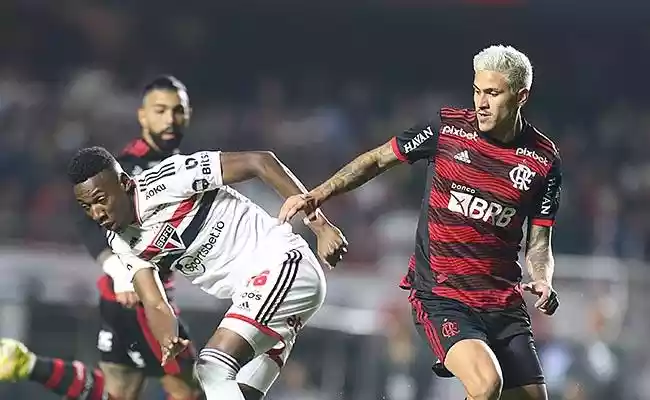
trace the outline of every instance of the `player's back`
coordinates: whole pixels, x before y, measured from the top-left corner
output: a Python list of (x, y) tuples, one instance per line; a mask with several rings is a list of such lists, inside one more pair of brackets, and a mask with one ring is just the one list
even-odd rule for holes
[(281, 224), (253, 202), (232, 188), (222, 184), (220, 164), (220, 153), (203, 151), (189, 156), (177, 155), (168, 158), (159, 165), (140, 174), (135, 181), (134, 201), (139, 224), (129, 228), (119, 236), (129, 247), (130, 252), (159, 266), (161, 270), (176, 270), (209, 293), (222, 297), (230, 296), (232, 282), (244, 274), (248, 268), (255, 266), (255, 257), (282, 258), (285, 252), (305, 243), (301, 237), (293, 233), (289, 224)]
[(460, 300), (469, 305), (480, 309), (501, 308), (522, 300), (519, 284), (522, 277), (518, 256), (523, 234), (523, 225), (526, 218), (544, 221), (545, 200), (550, 221), (552, 217), (551, 201), (545, 196), (549, 180), (553, 180), (559, 171), (559, 156), (552, 142), (524, 120), (522, 133), (511, 143), (500, 143), (477, 129), (475, 111), (449, 108), (443, 108), (440, 113), (436, 154), (429, 162), (427, 200), (423, 205), (416, 253), (404, 286)]

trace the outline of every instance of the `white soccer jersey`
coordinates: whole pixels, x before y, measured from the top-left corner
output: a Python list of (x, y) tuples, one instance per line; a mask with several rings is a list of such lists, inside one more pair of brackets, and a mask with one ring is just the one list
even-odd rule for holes
[(154, 167), (144, 171), (135, 178), (134, 201), (138, 222), (119, 234), (108, 232), (109, 245), (130, 271), (130, 279), (141, 268), (174, 269), (210, 294), (223, 298), (230, 297), (234, 287), (259, 261), (285, 257), (284, 253), (306, 244), (300, 236), (293, 233), (289, 224), (281, 224), (261, 208), (237, 191), (223, 184), (220, 157), (220, 152), (202, 151), (191, 155), (173, 155)]

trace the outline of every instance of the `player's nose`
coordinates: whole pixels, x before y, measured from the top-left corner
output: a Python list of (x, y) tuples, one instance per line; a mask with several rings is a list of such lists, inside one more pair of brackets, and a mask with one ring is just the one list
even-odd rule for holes
[(91, 206), (90, 211), (91, 218), (95, 221), (99, 223), (103, 222), (106, 218), (106, 214), (104, 209), (98, 205), (95, 205)]

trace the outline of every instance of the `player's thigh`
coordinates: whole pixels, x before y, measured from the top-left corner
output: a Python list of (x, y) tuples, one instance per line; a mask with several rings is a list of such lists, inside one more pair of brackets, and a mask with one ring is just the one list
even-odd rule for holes
[(102, 326), (98, 334), (97, 347), (100, 352), (100, 366), (105, 376), (105, 385), (108, 392), (115, 396), (126, 399), (137, 398), (141, 391), (144, 381), (144, 373), (137, 366), (129, 355), (129, 338), (125, 336), (126, 325), (124, 323), (126, 313), (120, 304), (102, 299), (100, 303), (100, 315), (102, 319)]
[[(522, 397), (522, 399), (546, 399), (543, 370), (538, 356), (533, 337), (531, 333), (522, 333), (504, 340), (496, 341), (492, 346), (503, 371), (504, 385), (504, 394), (510, 389), (514, 389), (514, 393), (531, 393), (530, 397)], [(516, 389), (525, 387), (528, 388), (523, 391)], [(536, 397), (531, 397), (534, 393)]]
[(219, 326), (236, 333), (246, 341), (253, 350), (253, 357), (264, 353), (281, 343), (291, 346), (300, 330), (321, 306), (324, 300), (326, 289), (324, 274), (317, 260), (308, 247), (287, 252), (282, 259), (274, 261), (267, 267), (255, 271), (235, 289), (232, 299), (233, 303)]
[(412, 306), (415, 325), (419, 334), (427, 343), (438, 360), (433, 370), (440, 376), (456, 376), (466, 388), (469, 394), (486, 392), (495, 388), (499, 389), (502, 383), (501, 369), (495, 355), (488, 345), (486, 328), (480, 317), (473, 311), (461, 303), (449, 299), (427, 296), (420, 296), (414, 291), (409, 298)]
[(504, 390), (522, 387), (533, 387), (528, 391), (537, 390), (533, 388), (544, 388), (545, 381), (541, 364), (537, 352), (530, 323), (530, 318), (523, 303), (521, 306), (499, 312), (492, 313), (484, 319), (489, 328), (491, 340), (491, 346), (497, 357), (503, 372), (504, 384)]
[(121, 364), (117, 364), (102, 361), (98, 364), (104, 375), (105, 383), (105, 390), (113, 396), (122, 400), (137, 400), (141, 393), (145, 383), (145, 377), (142, 371), (132, 367)]
[(188, 371), (189, 373), (184, 373), (180, 375), (165, 375), (160, 378), (160, 383), (163, 389), (167, 394), (169, 400), (185, 400), (197, 398), (201, 391), (198, 383), (195, 379), (192, 372)]

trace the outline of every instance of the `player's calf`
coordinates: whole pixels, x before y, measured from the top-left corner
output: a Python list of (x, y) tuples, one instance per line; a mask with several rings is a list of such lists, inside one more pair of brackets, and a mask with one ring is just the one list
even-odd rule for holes
[(495, 355), (484, 341), (476, 339), (465, 339), (454, 344), (447, 353), (444, 363), (445, 367), (459, 379), (464, 386), (470, 400), (496, 400), (500, 398), (503, 385), (503, 381), (501, 369)]

